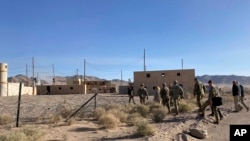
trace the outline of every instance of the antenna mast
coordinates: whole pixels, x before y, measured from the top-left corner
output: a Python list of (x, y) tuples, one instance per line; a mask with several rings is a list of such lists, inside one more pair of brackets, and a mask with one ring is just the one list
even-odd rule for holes
[(145, 48), (144, 50), (144, 71), (146, 71), (146, 66), (145, 59), (146, 59), (145, 52)]

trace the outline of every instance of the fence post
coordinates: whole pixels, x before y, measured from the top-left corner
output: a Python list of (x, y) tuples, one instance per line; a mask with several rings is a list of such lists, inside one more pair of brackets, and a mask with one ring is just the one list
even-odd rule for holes
[(19, 92), (18, 103), (17, 112), (16, 123), (16, 127), (20, 126), (19, 125), (19, 115), (20, 111), (21, 97), (22, 83), (20, 83), (19, 88)]
[(94, 111), (96, 109), (97, 105), (97, 99), (95, 95), (95, 107)]

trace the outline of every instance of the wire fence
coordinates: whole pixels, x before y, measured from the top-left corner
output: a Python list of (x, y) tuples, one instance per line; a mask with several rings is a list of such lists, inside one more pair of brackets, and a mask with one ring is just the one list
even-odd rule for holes
[[(88, 95), (80, 94), (70, 95), (40, 95), (34, 96), (22, 95), (20, 99), (20, 109), (18, 107), (19, 101), (17, 96), (4, 97), (0, 97), (0, 111), (1, 115), (5, 115), (11, 117), (13, 123), (18, 121), (21, 125), (25, 124), (34, 123), (47, 123), (54, 117), (58, 115), (62, 115), (66, 119), (71, 115), (77, 110), (79, 111), (74, 116), (80, 117), (94, 112), (95, 108), (97, 107), (113, 103), (125, 104), (129, 101), (127, 95), (111, 94), (86, 94)], [(19, 109), (19, 117), (18, 114), (18, 109)], [(61, 121), (65, 121), (62, 118)]]

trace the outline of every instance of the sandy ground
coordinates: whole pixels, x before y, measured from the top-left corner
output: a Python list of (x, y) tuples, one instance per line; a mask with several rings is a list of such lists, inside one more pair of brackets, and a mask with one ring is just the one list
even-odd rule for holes
[[(45, 133), (44, 141), (104, 141), (186, 141), (195, 141), (200, 140), (193, 137), (188, 134), (188, 130), (192, 124), (196, 124), (195, 123), (204, 125), (208, 131), (208, 135), (207, 139), (203, 139), (203, 141), (229, 141), (229, 126), (232, 124), (250, 124), (249, 115), (250, 112), (248, 112), (244, 109), (238, 113), (232, 113), (233, 102), (229, 100), (226, 100), (224, 105), (220, 108), (223, 112), (224, 118), (219, 125), (213, 124), (214, 118), (206, 116), (211, 112), (208, 110), (206, 111), (206, 115), (205, 119), (197, 119), (196, 116), (197, 116), (196, 112), (184, 113), (177, 116), (171, 114), (166, 117), (163, 122), (159, 123), (154, 123), (149, 120), (150, 123), (155, 127), (157, 132), (154, 136), (143, 137), (139, 137), (134, 135), (136, 128), (134, 127), (130, 127), (124, 124), (114, 129), (101, 129), (98, 125), (95, 120), (89, 119), (75, 121), (72, 125), (68, 126), (63, 122), (56, 124), (58, 125), (50, 124), (33, 124), (32, 126), (39, 128)], [(7, 131), (15, 130), (15, 128), (10, 129), (5, 127), (1, 127), (0, 130), (1, 134), (3, 134)], [(124, 96), (116, 99), (121, 99), (117, 101), (121, 101), (123, 100), (126, 104), (128, 97)], [(247, 105), (250, 105), (250, 100), (246, 100)], [(56, 100), (62, 102), (66, 98), (62, 98), (62, 100)], [(135, 102), (139, 103), (137, 97)], [(68, 99), (73, 100), (72, 96)], [(3, 106), (3, 101), (0, 100), (0, 101)], [(154, 99), (150, 96), (150, 100)], [(14, 100), (11, 102), (15, 104)], [(185, 138), (181, 136), (185, 135)], [(78, 105), (82, 103), (81, 101)]]

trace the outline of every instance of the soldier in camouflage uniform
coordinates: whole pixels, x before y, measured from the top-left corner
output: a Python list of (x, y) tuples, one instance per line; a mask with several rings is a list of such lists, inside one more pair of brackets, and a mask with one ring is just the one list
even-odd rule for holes
[(195, 97), (196, 95), (197, 100), (197, 104), (199, 108), (200, 110), (201, 108), (201, 104), (202, 106), (201, 101), (204, 96), (206, 89), (203, 83), (201, 82), (196, 78), (194, 80), (195, 82), (194, 89), (193, 93)]
[[(210, 80), (208, 81), (209, 87), (209, 95), (208, 99), (202, 106), (201, 110), (201, 114), (200, 116), (204, 118), (205, 114), (205, 110), (208, 105), (212, 105), (212, 98), (218, 96), (219, 96), (219, 92), (218, 91), (213, 84), (214, 83)], [(215, 116), (216, 120), (214, 123), (217, 124), (219, 124), (219, 117), (220, 115), (220, 120), (224, 119), (223, 118), (223, 116), (220, 110), (217, 106), (212, 106), (212, 110)]]
[(134, 90), (133, 86), (129, 86), (128, 89), (129, 103), (131, 102), (131, 99), (135, 105), (136, 104), (134, 98)]
[(166, 85), (166, 83), (164, 83), (163, 82), (162, 87), (160, 91), (160, 93), (162, 101), (162, 105), (167, 107), (168, 111), (169, 114), (170, 112), (170, 100), (169, 89)]
[(170, 95), (173, 99), (175, 109), (177, 116), (179, 113), (179, 102), (180, 98), (183, 98), (184, 92), (181, 86), (178, 85), (178, 81), (176, 80), (175, 80), (172, 87), (171, 86)]
[(141, 87), (138, 89), (137, 94), (138, 95), (140, 99), (140, 103), (144, 105), (145, 105), (145, 99), (147, 98), (148, 100), (148, 92), (144, 85), (145, 84), (141, 84)]

